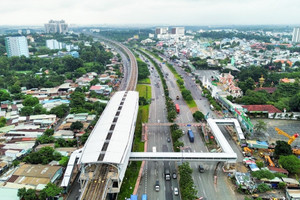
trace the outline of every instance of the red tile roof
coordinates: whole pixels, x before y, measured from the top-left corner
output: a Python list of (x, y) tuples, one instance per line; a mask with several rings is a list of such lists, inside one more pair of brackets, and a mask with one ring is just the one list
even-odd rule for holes
[(92, 86), (91, 85), (90, 90), (100, 90), (102, 86)]
[(265, 90), (266, 92), (271, 94), (275, 92), (277, 88), (275, 87), (263, 87), (261, 88), (255, 88), (255, 91)]
[(7, 109), (8, 108), (8, 104), (2, 104), (1, 107), (3, 109)]
[(272, 171), (279, 172), (284, 174), (288, 174), (288, 171), (286, 169), (275, 167), (268, 166), (269, 170)]
[(272, 105), (245, 105), (241, 107), (248, 109), (247, 110), (248, 112), (255, 111), (267, 111), (269, 113), (279, 113), (283, 112), (281, 111)]
[(20, 177), (16, 175), (12, 175), (7, 181), (8, 182), (12, 182), (12, 183), (16, 181), (16, 180)]

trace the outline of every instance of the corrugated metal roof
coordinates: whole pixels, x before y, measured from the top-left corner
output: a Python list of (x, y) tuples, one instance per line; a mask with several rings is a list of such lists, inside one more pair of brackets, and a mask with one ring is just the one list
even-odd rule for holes
[[(83, 163), (92, 163), (97, 162), (102, 150), (103, 150), (104, 156), (102, 162), (116, 163), (119, 164), (123, 162), (124, 158), (124, 154), (127, 154), (128, 150), (131, 146), (137, 114), (138, 106), (138, 93), (133, 91), (129, 91), (127, 95), (114, 128), (112, 128), (113, 121), (117, 112), (125, 92), (118, 92), (112, 97), (101, 116), (92, 132), (87, 141), (84, 147), (82, 156), (81, 161)], [(110, 129), (113, 129), (111, 138), (107, 140), (108, 133)], [(105, 142), (109, 142), (107, 147), (104, 151), (102, 148)]]

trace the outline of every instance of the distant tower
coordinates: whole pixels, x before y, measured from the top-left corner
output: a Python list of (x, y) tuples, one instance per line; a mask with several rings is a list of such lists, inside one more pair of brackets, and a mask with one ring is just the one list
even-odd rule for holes
[(295, 27), (293, 31), (292, 42), (296, 43), (300, 43), (300, 27), (297, 27), (296, 29)]
[(47, 24), (43, 25), (45, 26), (45, 32), (48, 33), (61, 33), (66, 34), (68, 31), (68, 24), (66, 24), (64, 20), (57, 21), (53, 20), (50, 20)]
[(263, 85), (265, 81), (265, 79), (262, 74), (260, 79), (259, 77), (260, 88), (262, 88)]

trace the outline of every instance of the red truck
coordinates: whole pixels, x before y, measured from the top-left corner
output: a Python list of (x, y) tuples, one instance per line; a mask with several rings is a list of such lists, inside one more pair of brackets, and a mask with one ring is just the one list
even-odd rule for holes
[(176, 112), (179, 113), (180, 113), (180, 109), (178, 104), (175, 104)]

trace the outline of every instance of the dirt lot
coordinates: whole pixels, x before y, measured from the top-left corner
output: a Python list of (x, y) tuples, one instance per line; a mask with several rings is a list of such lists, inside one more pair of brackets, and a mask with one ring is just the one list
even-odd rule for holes
[[(289, 141), (287, 140), (289, 139), (284, 136), (280, 135), (275, 131), (275, 127), (277, 127), (292, 136), (293, 134), (297, 132), (299, 133), (300, 131), (300, 121), (292, 120), (281, 120), (267, 119), (263, 119), (267, 124), (267, 131), (261, 135), (253, 135), (257, 138), (261, 140), (267, 140), (270, 142), (268, 143), (276, 142), (276, 140), (278, 140)], [(299, 145), (300, 147), (300, 138), (297, 138), (292, 145), (292, 146)], [(251, 119), (251, 121), (254, 125), (256, 124), (258, 119)]]

